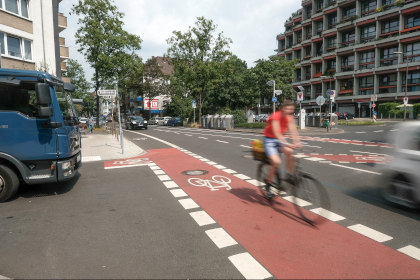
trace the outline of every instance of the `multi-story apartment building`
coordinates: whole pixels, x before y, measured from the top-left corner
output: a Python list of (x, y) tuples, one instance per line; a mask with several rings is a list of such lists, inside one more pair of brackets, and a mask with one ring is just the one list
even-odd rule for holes
[[(277, 35), (278, 46), (277, 55), (288, 60), (299, 59), (293, 83), (294, 88), (299, 85), (304, 88), (304, 100), (302, 104), (305, 109), (311, 109), (317, 107), (315, 101), (316, 97), (323, 94), (330, 88), (336, 90), (337, 94), (334, 111), (355, 113), (359, 117), (358, 103), (361, 103), (360, 117), (369, 117), (369, 110), (370, 95), (378, 94), (378, 104), (393, 101), (402, 102), (406, 85), (409, 103), (420, 103), (420, 0), (302, 0), (302, 8), (296, 12), (292, 18), (285, 22), (286, 32)], [(408, 61), (408, 78), (406, 75), (407, 59)], [(402, 55), (395, 52), (403, 52)]]
[(0, 32), (1, 58), (0, 67), (7, 68), (37, 70), (44, 70), (61, 78), (62, 71), (66, 71), (66, 63), (64, 62), (69, 56), (69, 51), (65, 44), (65, 39), (59, 37), (59, 33), (67, 28), (67, 18), (58, 12), (60, 0), (0, 0)]

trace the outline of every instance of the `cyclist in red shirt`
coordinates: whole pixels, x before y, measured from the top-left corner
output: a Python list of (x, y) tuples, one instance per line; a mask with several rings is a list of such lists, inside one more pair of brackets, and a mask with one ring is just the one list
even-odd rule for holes
[[(295, 168), (295, 162), (293, 156), (293, 149), (299, 148), (302, 146), (298, 137), (298, 133), (296, 127), (295, 120), (293, 115), (295, 107), (294, 103), (286, 99), (283, 104), (279, 109), (280, 109), (271, 115), (267, 121), (266, 127), (264, 131), (264, 142), (265, 152), (270, 161), (271, 167), (266, 179), (266, 191), (269, 198), (273, 197), (273, 195), (270, 191), (270, 187), (272, 183), (273, 177), (281, 163), (280, 153), (284, 153), (287, 158), (287, 170), (288, 176), (287, 180), (292, 180)], [(289, 131), (290, 132), (293, 144), (288, 143), (284, 136), (284, 134)]]

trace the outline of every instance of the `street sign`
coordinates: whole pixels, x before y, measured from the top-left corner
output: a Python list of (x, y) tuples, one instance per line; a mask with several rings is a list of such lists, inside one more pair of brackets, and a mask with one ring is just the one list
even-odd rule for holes
[(404, 99), (404, 105), (407, 105), (408, 103), (408, 97), (404, 97), (403, 101)]
[(116, 96), (116, 90), (98, 90), (97, 93), (98, 96)]
[(332, 96), (331, 95), (330, 100), (333, 104), (335, 101), (334, 100), (334, 96)]
[(325, 102), (326, 101), (324, 97), (322, 96), (318, 96), (316, 99), (316, 103), (320, 106), (322, 106)]
[(358, 108), (361, 108), (361, 102), (358, 102)]
[(277, 102), (277, 98), (275, 97), (273, 97), (272, 100), (273, 103)]
[[(335, 96), (335, 90), (330, 90), (330, 95), (333, 99)], [(333, 100), (333, 102), (334, 102), (334, 101)]]
[(196, 100), (193, 100), (192, 103), (192, 108), (196, 108)]
[(374, 110), (373, 115), (375, 115), (376, 117), (377, 113), (376, 110), (375, 112)]
[(275, 95), (281, 95), (282, 94), (282, 90), (276, 90), (274, 91)]
[(377, 100), (377, 95), (371, 95), (371, 100), (372, 102), (376, 102)]
[(297, 101), (303, 101), (303, 92), (297, 92)]
[(369, 108), (372, 108), (372, 102), (369, 103)]
[(375, 108), (376, 106), (376, 104), (372, 104), (372, 108)]

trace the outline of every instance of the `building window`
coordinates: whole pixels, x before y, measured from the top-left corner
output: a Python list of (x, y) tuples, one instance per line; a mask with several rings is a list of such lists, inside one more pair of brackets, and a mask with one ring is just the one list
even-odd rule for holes
[(376, 25), (369, 25), (371, 26), (366, 26), (361, 28), (361, 33), (360, 38), (362, 42), (371, 41), (376, 37)]
[(327, 69), (325, 70), (336, 70), (336, 60), (334, 59), (330, 59), (332, 60), (327, 60)]
[(322, 84), (316, 84), (315, 87), (315, 92), (318, 96), (318, 94), (322, 95)]
[(345, 46), (350, 46), (354, 45), (355, 39), (355, 32), (353, 29), (352, 31), (346, 32), (342, 34), (342, 45)]
[(355, 16), (356, 14), (356, 7), (354, 6), (352, 7), (347, 7), (343, 8), (343, 12), (342, 17), (344, 19), (346, 19), (352, 16)]
[(311, 94), (311, 86), (307, 86), (303, 88), (305, 89), (305, 95), (310, 96)]
[(288, 45), (290, 48), (293, 44), (293, 36), (289, 36), (288, 39)]
[(381, 58), (380, 65), (382, 67), (386, 66), (397, 65), (398, 63), (398, 54), (395, 54), (393, 53), (398, 51), (398, 47), (396, 46), (394, 47), (392, 47), (380, 50), (381, 54), (380, 60)]
[(307, 10), (307, 18), (310, 18), (312, 15), (312, 7), (308, 7)]
[(323, 29), (323, 23), (324, 22), (320, 21), (316, 23), (317, 29), (317, 34), (322, 33)]
[(306, 66), (305, 72), (306, 76), (305, 79), (307, 80), (311, 78), (311, 68), (309, 65), (307, 68)]
[(410, 28), (420, 26), (420, 13), (419, 13), (407, 16), (406, 17), (405, 24), (405, 28)]
[(333, 14), (335, 15), (329, 15), (328, 18), (328, 29), (331, 29), (335, 27), (337, 23), (337, 14)]
[(299, 51), (296, 51), (296, 59), (301, 59), (301, 50), (297, 50)]
[[(419, 43), (415, 43), (409, 44), (404, 45), (404, 54), (405, 52), (408, 56), (409, 62), (415, 62), (420, 61), (420, 41)], [(404, 62), (407, 62), (407, 57), (404, 57)]]
[(1, 54), (25, 59), (26, 60), (32, 60), (32, 42), (28, 40), (11, 36), (8, 35), (0, 32)]
[(360, 70), (366, 69), (370, 69), (375, 68), (375, 51), (367, 51), (369, 52), (364, 52), (360, 53)]
[(297, 43), (300, 43), (302, 40), (302, 32), (298, 32), (297, 35)]
[(291, 59), (292, 61), (292, 54), (287, 54), (286, 56), (286, 60), (290, 61)]
[[(12, 13), (28, 18), (29, 2), (29, 0), (4, 0), (4, 9)], [(3, 8), (3, 0), (0, 0), (0, 8)]]
[(311, 50), (312, 50), (311, 46), (307, 46), (309, 47), (305, 47), (305, 56), (307, 57), (312, 55)]
[(331, 37), (329, 38), (328, 38), (327, 42), (328, 46), (327, 44), (327, 50), (334, 49), (336, 48), (337, 38), (335, 37)]
[(316, 46), (316, 55), (314, 56), (321, 56), (323, 52), (323, 44), (321, 43), (316, 43), (315, 48)]
[(322, 73), (322, 63), (317, 63), (319, 64), (315, 64), (315, 72), (318, 73)]
[(395, 5), (394, 7), (395, 0), (382, 0), (382, 6), (388, 5), (389, 6), (393, 6), (388, 8), (390, 9), (397, 7)]
[(366, 16), (374, 13), (376, 8), (377, 8), (377, 1), (375, 0), (369, 0), (361, 2), (361, 10), (362, 16)]
[[(408, 85), (407, 90), (408, 92), (415, 91), (420, 91), (420, 71), (412, 71), (414, 72), (409, 72), (408, 75), (407, 83)], [(403, 91), (405, 91), (406, 77), (406, 72), (403, 72), (402, 78), (403, 82)]]
[(363, 90), (364, 89), (360, 90), (359, 91), (359, 95), (373, 95), (374, 93), (374, 89), (369, 89)]
[(322, 9), (323, 5), (323, 0), (319, 0), (317, 1), (316, 2), (316, 10), (317, 12)]
[(351, 56), (343, 56), (342, 58), (342, 62), (341, 69), (343, 72), (350, 71), (354, 71), (354, 55), (349, 55)]
[(306, 33), (307, 34), (306, 39), (310, 39), (312, 36), (312, 27), (308, 27)]
[(373, 76), (370, 76), (366, 77), (360, 77), (359, 80), (359, 88), (364, 89), (362, 88), (367, 88), (374, 87), (374, 78)]
[(389, 74), (385, 75), (381, 75), (380, 78), (380, 82), (379, 86), (381, 87), (392, 86), (396, 86), (397, 84), (397, 74)]
[(383, 34), (391, 32), (398, 31), (399, 29), (399, 19), (395, 19), (391, 20), (382, 22), (382, 27), (381, 34)]

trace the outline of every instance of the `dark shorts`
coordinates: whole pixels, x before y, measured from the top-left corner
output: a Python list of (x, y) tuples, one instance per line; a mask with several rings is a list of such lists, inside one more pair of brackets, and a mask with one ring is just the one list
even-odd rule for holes
[(263, 139), (264, 144), (265, 152), (267, 156), (268, 157), (272, 155), (279, 155), (282, 151), (281, 152), (282, 147), (282, 143), (276, 138), (272, 138), (264, 137), (264, 141)]

